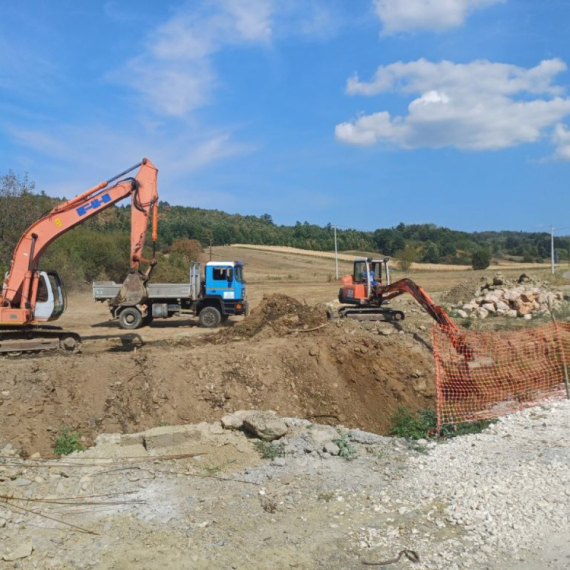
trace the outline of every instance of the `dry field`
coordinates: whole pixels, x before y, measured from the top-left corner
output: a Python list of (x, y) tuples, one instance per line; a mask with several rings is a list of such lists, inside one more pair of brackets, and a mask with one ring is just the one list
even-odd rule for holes
[[(309, 302), (325, 302), (335, 298), (338, 293), (339, 285), (335, 280), (334, 252), (313, 252), (291, 248), (243, 245), (236, 245), (213, 248), (213, 258), (219, 260), (243, 260), (246, 264), (246, 279), (251, 285), (248, 289), (248, 295), (255, 305), (263, 293), (279, 292), (305, 299)], [(436, 298), (441, 293), (452, 288), (463, 280), (491, 275), (498, 270), (509, 279), (515, 278), (524, 272), (546, 279), (550, 278), (550, 266), (543, 264), (522, 264), (506, 263), (500, 266), (492, 266), (485, 270), (476, 271), (464, 266), (434, 265), (435, 270), (431, 270), (432, 264), (416, 264), (420, 269), (414, 267), (411, 271), (403, 272), (392, 267), (393, 280), (409, 276)], [(356, 255), (339, 254), (339, 276), (352, 273), (352, 261)], [(557, 275), (568, 266), (557, 266)]]
[[(254, 245), (252, 244), (234, 244), (229, 247), (241, 250), (249, 249), (252, 250), (272, 252), (277, 254), (292, 255), (296, 257), (308, 257), (328, 259), (335, 259), (335, 253), (326, 251), (315, 251), (285, 246)], [(421, 263), (417, 262), (412, 264), (411, 269), (416, 271), (445, 272), (453, 272), (470, 271), (472, 267), (465, 265), (437, 264), (429, 263)], [(487, 271), (508, 269), (513, 268), (524, 270), (540, 271), (550, 269), (550, 265), (543, 263), (518, 263), (510, 261), (502, 261), (495, 264), (491, 265)], [(350, 264), (355, 257), (373, 256), (377, 258), (383, 257), (381, 253), (361, 252), (339, 252), (338, 257), (339, 261), (347, 262)], [(397, 264), (397, 258), (392, 258), (393, 264)]]

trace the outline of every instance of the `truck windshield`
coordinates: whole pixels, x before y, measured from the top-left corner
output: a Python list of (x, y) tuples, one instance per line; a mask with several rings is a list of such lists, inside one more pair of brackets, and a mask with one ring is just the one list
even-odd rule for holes
[(243, 275), (243, 267), (239, 265), (236, 265), (235, 268), (235, 280), (239, 282), (244, 282)]

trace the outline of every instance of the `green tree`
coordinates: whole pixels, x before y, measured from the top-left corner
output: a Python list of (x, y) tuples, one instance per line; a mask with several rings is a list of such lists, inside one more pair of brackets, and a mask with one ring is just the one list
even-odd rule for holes
[(422, 261), (426, 263), (431, 263), (435, 264), (439, 263), (440, 259), (440, 253), (437, 244), (433, 242), (429, 242), (422, 254)]
[(418, 256), (416, 248), (412, 244), (407, 243), (404, 248), (396, 253), (396, 256), (398, 260), (399, 268), (404, 271), (410, 270), (413, 262), (417, 261)]
[(491, 258), (491, 253), (489, 249), (485, 248), (481, 248), (473, 253), (472, 258), (472, 266), (474, 270), (481, 270), (485, 269), (490, 266)]

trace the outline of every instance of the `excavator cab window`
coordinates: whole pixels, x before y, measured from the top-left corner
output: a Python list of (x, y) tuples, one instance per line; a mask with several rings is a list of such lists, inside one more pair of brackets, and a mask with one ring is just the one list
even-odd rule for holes
[(56, 320), (62, 315), (66, 308), (67, 300), (65, 293), (65, 289), (59, 275), (55, 272), (48, 272), (47, 275), (53, 294), (54, 308), (50, 320)]
[(354, 262), (354, 273), (353, 277), (354, 283), (366, 283), (369, 276), (374, 283), (383, 283), (382, 271), (384, 262), (380, 261), (376, 261), (369, 262), (365, 260), (359, 260)]
[(37, 294), (36, 301), (44, 303), (49, 300), (49, 295), (48, 286), (43, 276), (40, 276), (38, 283), (38, 289)]

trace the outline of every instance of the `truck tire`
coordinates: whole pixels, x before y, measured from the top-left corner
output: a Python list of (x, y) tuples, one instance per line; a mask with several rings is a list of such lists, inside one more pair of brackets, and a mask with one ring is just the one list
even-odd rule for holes
[(215, 328), (220, 325), (221, 319), (221, 315), (220, 311), (216, 308), (212, 306), (209, 306), (202, 309), (199, 315), (199, 323), (201, 327), (210, 328)]
[(142, 326), (149, 326), (152, 324), (153, 320), (154, 317), (153, 317), (152, 313), (149, 312), (146, 317), (144, 317), (142, 322)]
[(122, 329), (131, 330), (138, 329), (143, 323), (143, 318), (139, 310), (135, 307), (128, 307), (123, 309), (118, 317), (120, 326)]

